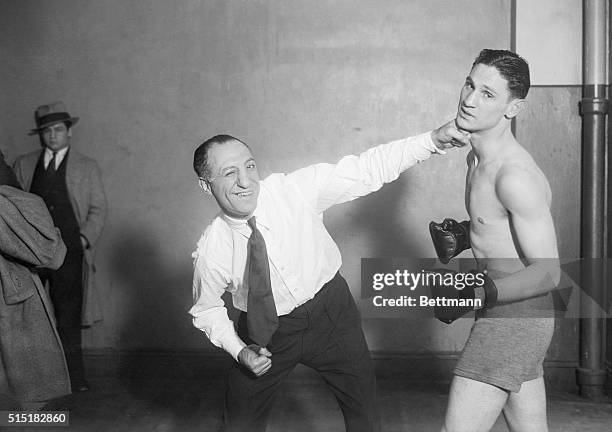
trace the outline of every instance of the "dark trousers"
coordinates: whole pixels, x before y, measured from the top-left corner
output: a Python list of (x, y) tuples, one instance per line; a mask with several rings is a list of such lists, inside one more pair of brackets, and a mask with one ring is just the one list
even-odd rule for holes
[(82, 275), (82, 262), (83, 256), (80, 247), (69, 248), (63, 264), (59, 269), (47, 271), (40, 275), (48, 279), (50, 296), (54, 308), (58, 331), (64, 350), (71, 381), (73, 387), (80, 385), (84, 382), (84, 370), (82, 353), (81, 322), (83, 296)]
[[(313, 299), (284, 316), (279, 317), (279, 327), (267, 347), (272, 354), (272, 367), (268, 372), (258, 378), (237, 363), (229, 372), (224, 414), (225, 432), (264, 432), (279, 385), (299, 362), (318, 371), (336, 397), (343, 414), (347, 432), (370, 432), (379, 430), (379, 417), (376, 394), (376, 384), (373, 366), (361, 326), (359, 313), (345, 279), (339, 273), (322, 288)], [(252, 343), (247, 335), (246, 314), (242, 312), (237, 326), (238, 334), (246, 344)]]

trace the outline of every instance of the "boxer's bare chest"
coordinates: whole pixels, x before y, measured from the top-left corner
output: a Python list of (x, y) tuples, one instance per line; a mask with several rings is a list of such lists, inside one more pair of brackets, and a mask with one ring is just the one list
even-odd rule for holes
[(482, 225), (493, 225), (507, 219), (507, 212), (498, 199), (495, 187), (496, 183), (496, 178), (500, 168), (500, 164), (494, 163), (480, 163), (474, 155), (468, 163), (468, 170), (466, 178), (465, 198), (466, 208), (470, 216), (472, 221)]

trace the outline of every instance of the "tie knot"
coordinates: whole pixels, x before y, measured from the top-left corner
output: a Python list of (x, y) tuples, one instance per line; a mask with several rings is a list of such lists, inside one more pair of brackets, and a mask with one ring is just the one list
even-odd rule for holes
[(253, 216), (251, 218), (247, 220), (247, 223), (253, 231), (257, 229), (256, 226), (256, 218), (257, 217)]

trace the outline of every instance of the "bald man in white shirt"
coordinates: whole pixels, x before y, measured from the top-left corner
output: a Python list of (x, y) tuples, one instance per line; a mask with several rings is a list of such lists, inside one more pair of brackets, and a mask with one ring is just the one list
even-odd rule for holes
[[(432, 132), (374, 147), (358, 156), (346, 156), (336, 164), (316, 164), (288, 174), (273, 174), (261, 181), (253, 154), (245, 143), (228, 135), (217, 135), (200, 145), (194, 155), (194, 166), (202, 190), (214, 197), (221, 209), (200, 239), (195, 253), (193, 290), (194, 304), (190, 311), (195, 326), (203, 331), (213, 344), (227, 351), (237, 362), (229, 374), (224, 413), (225, 431), (264, 431), (278, 386), (299, 362), (318, 371), (334, 394), (343, 413), (347, 432), (380, 430), (374, 371), (355, 302), (345, 280), (339, 273), (341, 258), (339, 250), (323, 224), (322, 213), (330, 207), (371, 193), (399, 177), (402, 172), (446, 148), (468, 144), (469, 137), (450, 122)], [(229, 319), (221, 296), (226, 291), (231, 293), (234, 306), (242, 312), (236, 325)], [(254, 298), (262, 280), (268, 291), (258, 304)], [(264, 318), (251, 311), (263, 304), (272, 309)], [(264, 258), (256, 257), (254, 250), (263, 250)], [(265, 269), (254, 271), (261, 263)]]

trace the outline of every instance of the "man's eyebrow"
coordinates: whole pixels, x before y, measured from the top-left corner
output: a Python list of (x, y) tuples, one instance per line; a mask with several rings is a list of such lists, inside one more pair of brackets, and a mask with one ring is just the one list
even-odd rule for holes
[(230, 165), (230, 166), (223, 167), (220, 171), (222, 173), (227, 171), (230, 170), (234, 169), (238, 169), (238, 167), (234, 165)]
[[(498, 92), (492, 88), (484, 84), (483, 83), (482, 88), (485, 90), (493, 94), (498, 95)], [(468, 75), (466, 78), (466, 82), (475, 86), (476, 86), (476, 84), (471, 77), (471, 76)]]
[(494, 94), (498, 94), (497, 91), (496, 91), (492, 88), (486, 85), (483, 85), (482, 87), (489, 92)]
[(58, 128), (63, 129), (62, 125), (58, 124), (53, 124), (55, 125), (51, 125), (44, 128), (43, 131), (45, 130), (58, 129)]

